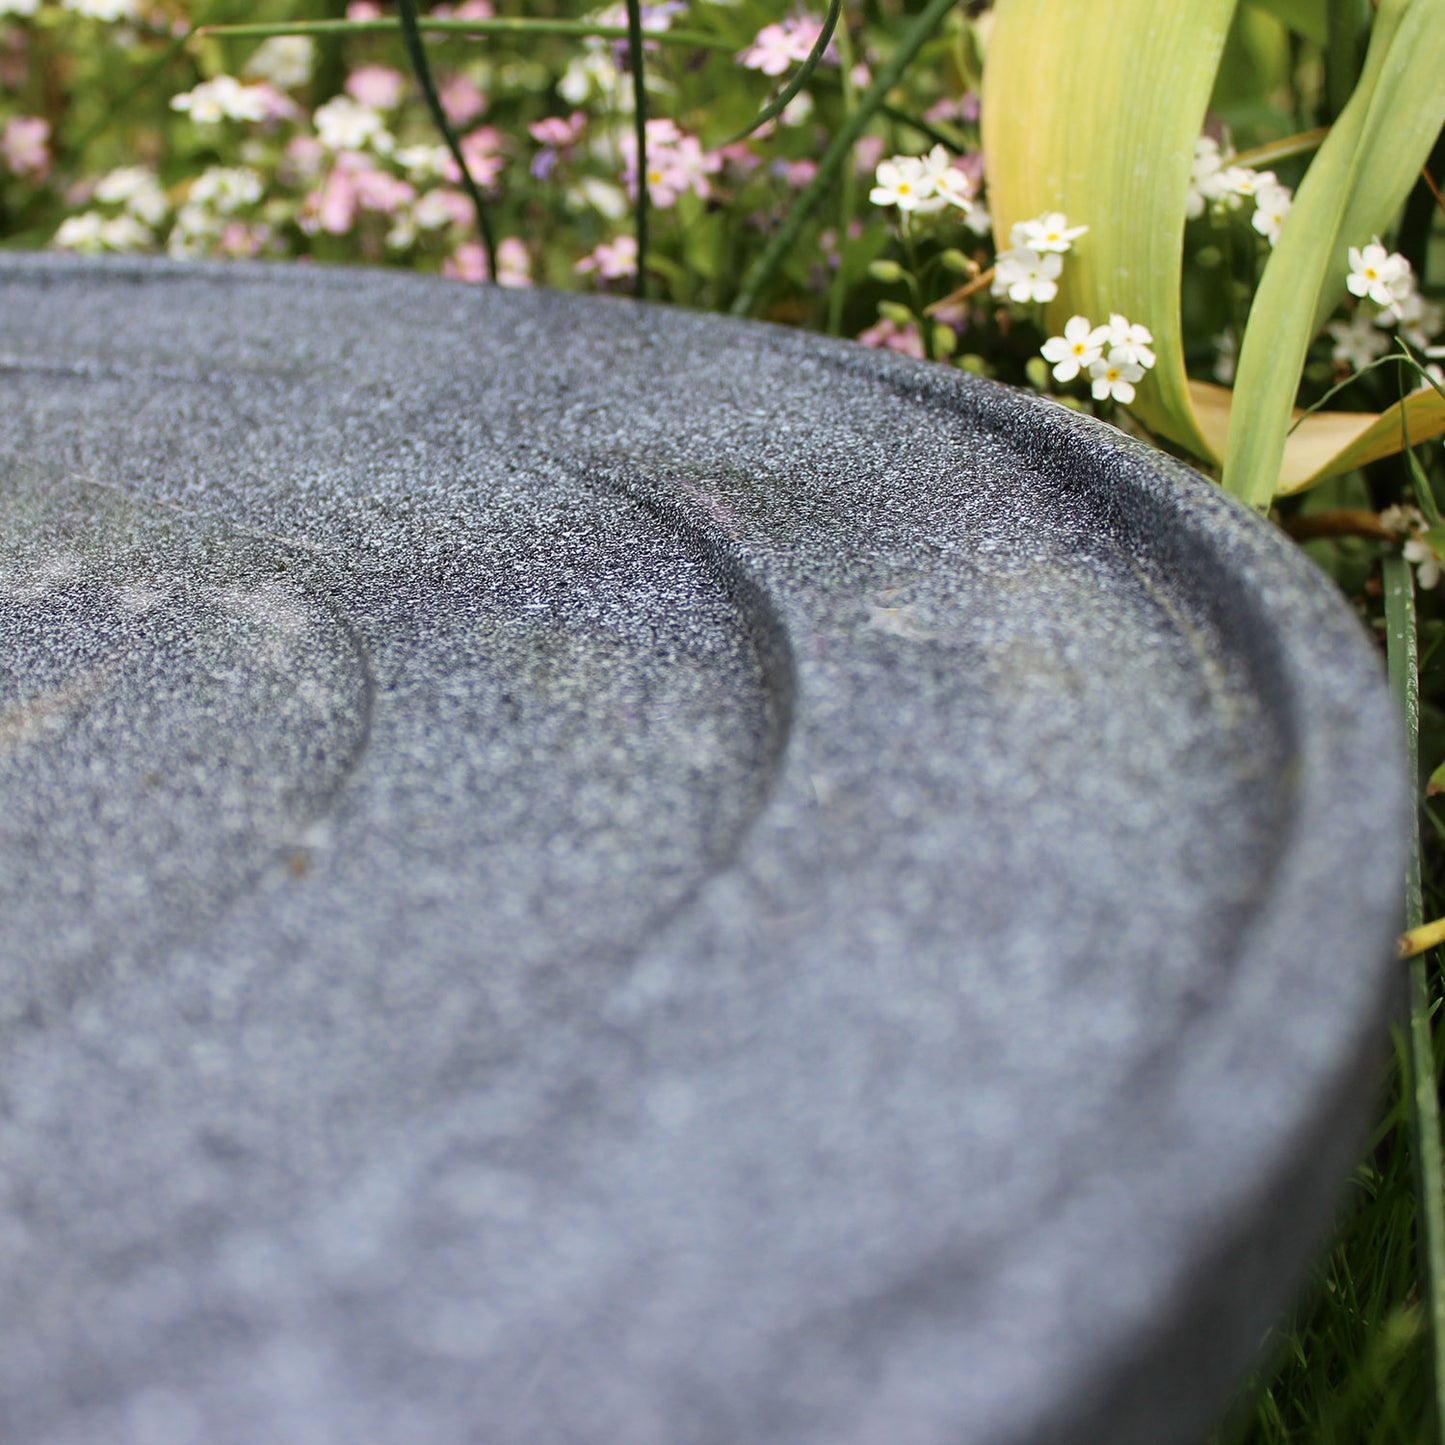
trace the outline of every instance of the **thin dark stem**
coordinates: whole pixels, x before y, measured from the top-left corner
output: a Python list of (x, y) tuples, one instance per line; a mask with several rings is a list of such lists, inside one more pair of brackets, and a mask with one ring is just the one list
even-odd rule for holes
[(880, 71), (852, 114), (848, 116), (819, 162), (817, 173), (796, 199), (791, 210), (742, 284), (730, 312), (741, 317), (752, 311), (760, 295), (777, 272), (810, 216), (827, 194), (837, 173), (864, 129), (941, 22), (960, 0), (932, 0), (907, 30), (895, 52)]
[(826, 51), (838, 23), (842, 7), (842, 0), (831, 0), (818, 38), (795, 75), (778, 95), (745, 127), (726, 141), (724, 145), (730, 145), (742, 140), (779, 115), (809, 81)]
[(495, 283), (498, 272), (497, 248), (486, 205), (467, 164), (460, 142), (447, 117), (439, 95), (426, 53), (419, 25), (415, 0), (399, 0), (398, 10), (404, 42), (413, 68), (432, 116), (460, 172), (461, 182), (473, 205), (485, 256), (488, 281)]
[(629, 62), (634, 100), (634, 128), (636, 151), (636, 178), (635, 233), (637, 245), (637, 264), (634, 293), (640, 299), (646, 296), (646, 284), (650, 198), (648, 184), (647, 134), (647, 113), (645, 79), (644, 33), (642, 25), (641, 0), (627, 0)]

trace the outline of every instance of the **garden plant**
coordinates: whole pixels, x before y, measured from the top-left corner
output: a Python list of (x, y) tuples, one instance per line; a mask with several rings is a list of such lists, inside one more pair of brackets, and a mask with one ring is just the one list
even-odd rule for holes
[(1408, 1000), (1349, 1205), (1296, 1313), (1260, 1346), (1263, 1365), (1217, 1433), (1219, 1442), (1411, 1442), (1437, 1439), (1445, 1416), (1445, 1223), (1440, 1145), (1437, 917), (1445, 911), (1445, 588), (1445, 196), (1445, 0), (996, 0), (816, 0), (788, 10), (771, 0), (636, 0), (595, 9), (569, 0), (399, 0), (0, 0), (0, 242), (13, 249), (389, 265), (486, 284), (614, 291), (822, 331), (1036, 390), (1188, 459), (1305, 546), (1381, 640), (1420, 785), (1422, 839), (1405, 891)]

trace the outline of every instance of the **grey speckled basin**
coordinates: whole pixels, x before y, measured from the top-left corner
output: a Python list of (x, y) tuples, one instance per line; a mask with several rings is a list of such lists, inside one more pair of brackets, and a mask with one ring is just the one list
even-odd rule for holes
[(1058, 407), (957, 374), (796, 333), (603, 299), (492, 293), (399, 275), (3, 258), (0, 278), (0, 1438), (34, 1445), (601, 1442), (605, 1445), (1166, 1445), (1198, 1439), (1247, 1368), (1337, 1204), (1382, 1053), (1406, 802), (1392, 718), (1373, 650), (1343, 603), (1292, 547), (1186, 469)]

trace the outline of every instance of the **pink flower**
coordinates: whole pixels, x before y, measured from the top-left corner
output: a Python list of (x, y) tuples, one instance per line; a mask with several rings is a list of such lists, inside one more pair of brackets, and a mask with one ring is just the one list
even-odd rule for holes
[(381, 6), (371, 0), (351, 0), (346, 9), (345, 18), (352, 21), (374, 20), (382, 18)]
[(437, 4), (431, 13), (438, 18), (453, 18), (465, 20), (491, 19), (495, 12), (490, 0), (463, 0), (463, 3), (454, 6), (449, 4)]
[(458, 74), (447, 79), (439, 88), (439, 97), (448, 119), (454, 126), (463, 127), (480, 115), (486, 109), (486, 98), (474, 82), (464, 75)]
[(298, 224), (305, 233), (312, 234), (319, 230), (335, 235), (346, 234), (352, 226), (357, 206), (356, 190), (351, 177), (338, 167), (327, 178), (320, 188), (311, 191), (304, 197), (298, 216)]
[(805, 158), (793, 161), (782, 162), (782, 176), (790, 186), (801, 189), (815, 178), (818, 168), (817, 161)]
[(904, 326), (900, 326), (890, 319), (884, 318), (858, 335), (857, 339), (862, 345), (876, 349), (885, 349), (920, 359), (924, 356), (922, 341), (915, 325), (911, 322)]
[[(479, 187), (489, 186), (498, 178), (505, 164), (501, 149), (503, 139), (501, 133), (493, 127), (482, 127), (463, 138), (460, 146), (472, 178)], [(448, 157), (445, 169), (445, 178), (453, 184), (460, 184), (462, 177), (454, 160)]]
[(618, 280), (637, 275), (637, 242), (632, 234), (624, 234), (612, 242), (602, 242), (588, 255), (575, 263), (574, 270), (578, 275), (596, 271), (602, 280)]
[[(742, 65), (770, 76), (777, 76), (806, 59), (822, 32), (822, 22), (813, 16), (801, 15), (786, 19), (780, 23), (767, 26), (756, 35), (751, 46), (738, 55)], [(825, 58), (836, 61), (831, 40)]]
[(377, 168), (367, 167), (356, 172), (353, 183), (357, 203), (365, 209), (385, 214), (392, 214), (415, 201), (415, 188), (407, 182)]
[(271, 228), (262, 223), (250, 223), (232, 220), (223, 227), (217, 241), (217, 250), (224, 256), (247, 259), (257, 256), (272, 239)]
[(449, 225), (468, 226), (473, 218), (473, 209), (471, 201), (459, 191), (444, 187), (438, 187), (427, 192), (417, 201), (412, 214), (417, 225), (426, 230), (440, 229)]
[(885, 140), (881, 136), (865, 135), (856, 142), (853, 149), (854, 164), (858, 175), (872, 178), (885, 155), (887, 148)]
[(278, 166), (278, 176), (285, 184), (298, 185), (312, 181), (322, 173), (326, 159), (326, 152), (316, 137), (308, 134), (292, 136), (286, 147)]
[(362, 67), (348, 76), (345, 82), (345, 91), (361, 105), (377, 110), (389, 110), (395, 108), (401, 100), (405, 89), (405, 80), (401, 73), (389, 67), (375, 64)]
[[(696, 137), (682, 133), (670, 119), (659, 119), (647, 122), (647, 181), (650, 200), (660, 209), (671, 208), (681, 195), (692, 191), (705, 199), (712, 192), (707, 178), (722, 168), (722, 156), (704, 151)], [(636, 187), (637, 146), (633, 135), (623, 136), (620, 147), (626, 164), (624, 180), (635, 193)]]
[(946, 97), (936, 102), (924, 112), (924, 118), (932, 122), (947, 124), (952, 123), (977, 123), (980, 113), (980, 101), (977, 94), (971, 91), (959, 97)]
[(18, 176), (27, 176), (35, 180), (42, 180), (49, 172), (51, 161), (48, 145), (50, 126), (46, 120), (38, 117), (16, 116), (7, 122), (0, 136), (0, 155), (11, 172)]
[[(510, 237), (502, 240), (498, 246), (498, 285), (519, 290), (531, 286), (531, 258), (525, 246), (518, 238)], [(485, 253), (480, 244), (470, 242), (460, 245), (454, 254), (443, 263), (443, 274), (451, 278), (476, 283), (488, 280), (488, 273)]]
[(543, 145), (561, 148), (572, 145), (580, 138), (586, 122), (586, 113), (576, 109), (568, 118), (548, 117), (529, 126), (529, 131), (533, 138)]

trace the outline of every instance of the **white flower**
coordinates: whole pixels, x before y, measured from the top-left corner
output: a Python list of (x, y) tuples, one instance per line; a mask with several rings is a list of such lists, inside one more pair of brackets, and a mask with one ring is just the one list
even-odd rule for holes
[(141, 166), (130, 166), (116, 169), (106, 174), (95, 186), (94, 199), (106, 204), (122, 204), (128, 213), (137, 218), (149, 227), (157, 227), (170, 211), (170, 203), (153, 172)]
[(1425, 518), (1418, 508), (1411, 506), (1402, 506), (1397, 504), (1389, 506), (1379, 513), (1379, 520), (1383, 528), (1398, 538), (1404, 538), (1416, 531), (1424, 530), (1426, 525)]
[(1442, 573), (1440, 560), (1429, 543), (1421, 537), (1414, 537), (1404, 543), (1403, 554), (1406, 561), (1415, 565), (1418, 584), (1422, 589), (1431, 590), (1439, 583)]
[(0, 0), (0, 17), (13, 16), (19, 18), (26, 18), (35, 16), (38, 12), (40, 5), (40, 0)]
[(1283, 223), (1292, 206), (1292, 191), (1287, 187), (1271, 179), (1268, 184), (1260, 185), (1255, 192), (1256, 209), (1252, 218), (1252, 227), (1267, 239), (1272, 246), (1277, 243)]
[(205, 255), (221, 230), (219, 218), (205, 206), (188, 202), (180, 208), (167, 241), (167, 251), (172, 257), (186, 258)]
[(1225, 331), (1212, 338), (1216, 354), (1212, 372), (1215, 380), (1223, 385), (1231, 385), (1235, 379), (1237, 360), (1237, 341), (1233, 332)]
[(232, 214), (259, 201), (264, 191), (264, 184), (260, 173), (248, 167), (217, 167), (209, 167), (191, 186), (188, 198), (190, 202), (203, 206), (208, 206), (223, 214)]
[(1425, 376), (1418, 378), (1418, 385), (1412, 389), (1415, 391), (1436, 390), (1445, 390), (1445, 368), (1435, 362), (1429, 362), (1424, 368)]
[(1221, 202), (1229, 190), (1225, 178), (1224, 163), (1227, 158), (1216, 141), (1205, 134), (1196, 140), (1185, 213), (1192, 219), (1203, 215), (1208, 205)]
[(588, 50), (573, 58), (556, 86), (559, 96), (571, 106), (580, 106), (595, 98), (610, 99), (618, 89), (622, 76), (606, 50)]
[(1041, 346), (1041, 355), (1053, 364), (1053, 377), (1060, 382), (1068, 382), (1101, 359), (1103, 346), (1108, 336), (1108, 327), (1093, 327), (1087, 317), (1077, 315), (1070, 318), (1064, 328), (1063, 335), (1051, 337)]
[(396, 150), (394, 158), (412, 181), (436, 180), (446, 176), (451, 158), (446, 146), (417, 144)]
[(942, 144), (934, 146), (922, 160), (922, 182), (927, 186), (928, 194), (919, 208), (938, 212), (951, 204), (965, 211), (970, 209), (973, 186), (966, 174), (954, 166)]
[(1107, 329), (1107, 343), (1111, 349), (1111, 353), (1124, 361), (1146, 369), (1155, 366), (1157, 357), (1150, 347), (1153, 339), (1151, 331), (1142, 325), (1132, 323), (1120, 313), (1111, 313)]
[(1005, 294), (1016, 303), (1051, 301), (1057, 293), (1057, 279), (1062, 269), (1062, 256), (1055, 251), (1042, 255), (1028, 247), (1017, 247), (998, 254), (995, 266), (995, 277), (990, 291), (996, 296)]
[(876, 185), (870, 192), (870, 202), (880, 206), (892, 205), (905, 212), (913, 211), (933, 196), (934, 184), (926, 175), (923, 161), (916, 157), (896, 156), (880, 163), (876, 172)]
[(360, 150), (369, 145), (383, 155), (389, 152), (392, 142), (380, 114), (371, 108), (358, 103), (348, 96), (339, 95), (319, 107), (315, 112), (314, 121), (318, 138), (323, 146), (331, 151)]
[(100, 229), (100, 240), (106, 248), (116, 251), (130, 251), (143, 249), (154, 243), (153, 232), (130, 214), (123, 214), (104, 221)]
[(247, 76), (267, 81), (280, 90), (289, 91), (304, 85), (310, 80), (314, 68), (315, 44), (309, 36), (273, 36), (265, 41), (247, 62), (244, 72)]
[(1408, 261), (1398, 253), (1388, 253), (1375, 237), (1365, 248), (1350, 247), (1348, 253), (1351, 270), (1345, 284), (1350, 292), (1398, 315), (1399, 304), (1414, 289), (1412, 272)]
[(266, 100), (258, 88), (244, 85), (231, 75), (221, 75), (196, 87), (192, 91), (174, 96), (170, 103), (172, 109), (188, 114), (198, 124), (216, 124), (227, 119), (248, 122), (257, 122), (267, 118)]
[(993, 229), (992, 217), (987, 207), (983, 202), (975, 200), (964, 214), (964, 224), (971, 232), (981, 237), (989, 237)]
[(1433, 337), (1445, 326), (1445, 308), (1413, 288), (1397, 301), (1395, 306), (1378, 314), (1373, 321), (1377, 327), (1388, 327), (1398, 322), (1400, 336), (1418, 350), (1428, 350)]
[(1253, 198), (1261, 188), (1278, 184), (1272, 171), (1257, 172), (1248, 167), (1235, 165), (1227, 168), (1218, 176), (1217, 184), (1222, 193), (1221, 199), (1233, 209), (1245, 199)]
[(126, 20), (134, 20), (139, 12), (136, 0), (62, 0), (63, 8), (88, 18), (110, 23)]
[(1331, 322), (1326, 329), (1334, 341), (1331, 358), (1335, 363), (1347, 365), (1354, 371), (1358, 371), (1389, 350), (1389, 342), (1365, 313), (1357, 312), (1348, 320)]
[(1144, 372), (1142, 367), (1123, 356), (1117, 348), (1110, 351), (1107, 358), (1097, 360), (1089, 367), (1094, 400), (1112, 399), (1123, 404), (1131, 403), (1135, 396), (1135, 383), (1142, 379)]
[(1055, 212), (1045, 214), (1033, 220), (1016, 223), (1011, 230), (1011, 246), (1016, 249), (1025, 248), (1041, 254), (1050, 253), (1064, 253), (1070, 250), (1075, 239), (1086, 233), (1089, 228), (1084, 225), (1069, 227), (1064, 213)]
[(614, 221), (620, 221), (630, 211), (630, 203), (624, 191), (620, 187), (596, 177), (582, 177), (574, 189), (569, 190), (566, 197), (570, 209), (577, 210), (594, 210), (605, 218)]
[(54, 238), (54, 244), (61, 249), (80, 251), (92, 251), (101, 249), (103, 245), (101, 233), (106, 218), (96, 212), (86, 212), (66, 219), (59, 227)]
[(63, 249), (88, 252), (101, 250), (126, 251), (142, 249), (154, 243), (153, 233), (132, 216), (124, 214), (108, 218), (96, 212), (87, 212), (67, 219), (58, 229), (53, 244)]

